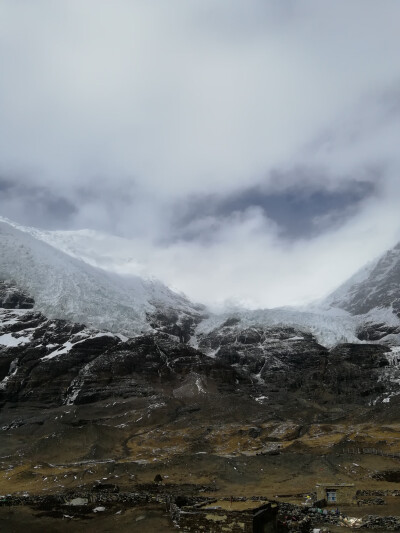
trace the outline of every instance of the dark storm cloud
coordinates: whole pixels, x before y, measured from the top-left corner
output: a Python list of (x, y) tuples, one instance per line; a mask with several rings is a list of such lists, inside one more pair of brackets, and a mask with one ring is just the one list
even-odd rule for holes
[[(219, 197), (215, 195), (211, 195), (189, 199), (177, 206), (174, 223), (175, 233), (174, 238), (181, 238), (187, 240), (206, 239), (212, 239), (213, 235), (212, 230), (208, 225), (202, 225), (200, 220), (212, 217), (216, 220), (223, 218), (228, 218), (234, 213), (244, 212), (252, 208), (259, 208), (266, 218), (270, 219), (276, 225), (280, 235), (286, 239), (307, 238), (312, 238), (335, 226), (343, 225), (358, 212), (364, 201), (372, 197), (376, 189), (376, 184), (372, 182), (354, 181), (344, 183), (340, 189), (330, 190), (318, 187), (318, 181), (313, 187), (307, 184), (295, 185), (282, 191), (269, 192), (261, 186), (248, 188), (227, 197)], [(298, 170), (296, 175), (305, 174), (304, 170)], [(279, 179), (279, 174), (275, 171), (275, 177)]]

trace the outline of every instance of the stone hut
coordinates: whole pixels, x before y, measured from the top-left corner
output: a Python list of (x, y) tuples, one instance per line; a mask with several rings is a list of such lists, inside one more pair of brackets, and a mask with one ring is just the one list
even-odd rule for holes
[(326, 500), (327, 505), (331, 505), (350, 504), (356, 503), (356, 490), (354, 484), (340, 483), (320, 483), (316, 485), (317, 495), (317, 500), (319, 501)]
[(211, 533), (275, 533), (277, 530), (277, 515), (278, 509), (277, 504), (263, 500), (254, 500), (222, 499), (210, 502), (204, 502), (193, 505), (188, 505), (180, 507), (175, 504), (171, 505), (171, 514), (175, 523), (182, 532), (200, 533), (198, 532)]

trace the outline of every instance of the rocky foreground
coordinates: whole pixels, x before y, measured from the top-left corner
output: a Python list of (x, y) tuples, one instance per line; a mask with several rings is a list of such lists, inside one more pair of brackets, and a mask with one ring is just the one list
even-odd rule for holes
[[(170, 490), (200, 495), (215, 492), (230, 497), (262, 495), (272, 499), (288, 499), (313, 491), (317, 482), (329, 481), (355, 482), (360, 489), (389, 490), (400, 480), (399, 359), (397, 350), (377, 342), (358, 344), (344, 343), (329, 349), (319, 344), (312, 334), (291, 326), (247, 327), (233, 316), (210, 332), (193, 336), (195, 320), (168, 313), (149, 317), (154, 332), (130, 338), (57, 319), (50, 319), (35, 310), (34, 300), (10, 282), (0, 284), (0, 340), (1, 462), (0, 493), (28, 502), (30, 498), (65, 499), (74, 492), (85, 498), (84, 492), (100, 484), (118, 486), (117, 506), (123, 494), (137, 494), (130, 504), (140, 506), (146, 493), (149, 500), (144, 504), (161, 504), (142, 488), (147, 484), (154, 496), (154, 479), (157, 475)], [(100, 490), (93, 505), (101, 506)], [(81, 516), (64, 510), (61, 515)]]

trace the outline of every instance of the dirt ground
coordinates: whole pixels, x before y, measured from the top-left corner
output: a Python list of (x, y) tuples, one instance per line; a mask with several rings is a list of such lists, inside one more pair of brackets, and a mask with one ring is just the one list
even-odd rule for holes
[(391, 490), (398, 488), (398, 484), (373, 478), (377, 472), (400, 471), (400, 461), (392, 458), (369, 455), (360, 455), (356, 456), (343, 454), (320, 455), (309, 453), (283, 453), (279, 455), (223, 457), (209, 454), (176, 456), (166, 461), (143, 464), (133, 461), (96, 461), (77, 463), (51, 464), (43, 462), (26, 462), (22, 460), (15, 465), (3, 460), (0, 465), (0, 494), (20, 493), (42, 494), (59, 492), (84, 486), (90, 486), (100, 481), (117, 484), (123, 491), (134, 491), (136, 486), (143, 483), (152, 483), (156, 474), (161, 474), (164, 484), (181, 484), (188, 483), (218, 487), (219, 493), (224, 496), (258, 495), (273, 499), (280, 495), (292, 495), (313, 492), (317, 483), (330, 482), (354, 483), (358, 489)]
[[(82, 465), (21, 465), (16, 469), (3, 470), (0, 474), (0, 493), (5, 494), (12, 492), (27, 490), (33, 494), (58, 492), (66, 488), (76, 488), (84, 482), (87, 487), (99, 480), (118, 484), (122, 490), (134, 490), (140, 483), (152, 483), (158, 472), (163, 478), (163, 485), (167, 491), (169, 486), (184, 483), (205, 484), (218, 488), (215, 492), (203, 492), (198, 495), (208, 495), (213, 497), (248, 496), (261, 496), (269, 499), (299, 503), (305, 498), (298, 495), (314, 492), (316, 482), (338, 481), (354, 483), (357, 489), (380, 490), (398, 490), (398, 484), (376, 479), (372, 475), (378, 471), (400, 470), (400, 462), (395, 459), (365, 455), (358, 456), (334, 454), (330, 456), (319, 456), (312, 454), (293, 454), (285, 453), (277, 456), (233, 457), (223, 457), (200, 455), (178, 457), (165, 463), (150, 464), (124, 463), (94, 463)], [(0, 532), (61, 532), (82, 531), (95, 533), (135, 531), (143, 533), (163, 533), (176, 531), (162, 505), (152, 505), (130, 508), (115, 504), (106, 507), (106, 512), (94, 513), (91, 507), (85, 516), (78, 519), (69, 517), (74, 516), (73, 509), (67, 508), (56, 516), (25, 506), (0, 508)], [(339, 509), (348, 516), (383, 515), (400, 515), (400, 497), (387, 497), (387, 505), (367, 506), (343, 506)], [(333, 533), (347, 530), (329, 526)]]
[[(400, 460), (380, 455), (350, 454), (348, 449), (377, 448), (384, 453), (400, 453), (400, 427), (398, 422), (350, 424), (300, 424), (296, 421), (272, 421), (262, 414), (251, 423), (245, 425), (243, 411), (221, 423), (221, 415), (194, 410), (181, 410), (179, 417), (164, 407), (141, 407), (127, 400), (116, 404), (57, 408), (47, 411), (45, 419), (40, 408), (6, 409), (3, 413), (4, 422), (0, 437), (0, 495), (28, 493), (32, 495), (63, 493), (68, 491), (90, 490), (97, 482), (119, 485), (121, 491), (135, 492), (141, 484), (152, 483), (156, 475), (161, 475), (167, 492), (169, 486), (187, 484), (212, 487), (216, 491), (198, 493), (214, 497), (257, 496), (271, 500), (300, 502), (303, 494), (314, 493), (317, 482), (354, 483), (357, 490), (396, 490), (399, 484), (376, 478), (377, 473), (390, 471), (400, 472)], [(97, 514), (90, 511), (78, 520), (61, 515), (74, 515), (70, 509), (56, 517), (47, 515), (29, 507), (0, 507), (0, 532), (49, 532), (80, 531), (101, 533), (109, 531), (170, 532), (175, 531), (162, 506), (127, 508), (112, 508)], [(370, 514), (400, 515), (400, 496), (391, 503), (371, 509), (355, 507), (347, 511), (350, 516)]]
[[(0, 533), (24, 533), (28, 531), (32, 533), (68, 533), (72, 532), (101, 533), (116, 532), (123, 533), (127, 532), (148, 533), (168, 533), (176, 531), (167, 515), (163, 506), (150, 506), (127, 509), (122, 508), (109, 510), (99, 513), (92, 513), (87, 519), (78, 519), (46, 516), (44, 513), (27, 506), (7, 507), (0, 508)], [(73, 512), (68, 511), (64, 514), (72, 516)]]

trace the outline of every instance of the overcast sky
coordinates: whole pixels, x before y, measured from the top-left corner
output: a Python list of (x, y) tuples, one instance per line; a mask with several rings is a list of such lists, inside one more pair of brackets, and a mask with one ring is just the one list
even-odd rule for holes
[[(327, 294), (362, 265), (400, 240), (400, 0), (151, 0), (34, 0), (0, 0), (0, 214), (21, 223), (52, 229), (93, 229), (123, 237), (112, 268), (129, 272), (133, 257), (137, 272), (154, 275), (197, 300), (210, 303), (238, 302), (253, 307), (304, 303)], [(101, 244), (104, 255), (116, 252), (106, 240)]]

